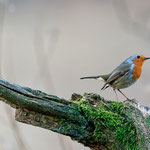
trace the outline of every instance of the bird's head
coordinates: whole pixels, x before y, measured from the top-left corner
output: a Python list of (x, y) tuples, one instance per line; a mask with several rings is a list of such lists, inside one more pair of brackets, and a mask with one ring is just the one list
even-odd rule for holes
[(137, 64), (142, 65), (144, 61), (150, 59), (150, 57), (146, 57), (143, 55), (136, 55), (138, 54), (131, 56), (124, 61), (130, 64)]
[(134, 60), (133, 58), (133, 63), (136, 65), (140, 65), (141, 66), (145, 60), (146, 60), (150, 59), (150, 57), (146, 57), (143, 55), (135, 55)]

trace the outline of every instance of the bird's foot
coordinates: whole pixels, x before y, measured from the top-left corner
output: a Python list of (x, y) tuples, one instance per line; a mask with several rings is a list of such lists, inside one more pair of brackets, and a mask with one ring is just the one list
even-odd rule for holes
[(131, 99), (127, 98), (128, 99), (122, 102), (131, 102), (137, 105), (140, 103), (135, 99)]

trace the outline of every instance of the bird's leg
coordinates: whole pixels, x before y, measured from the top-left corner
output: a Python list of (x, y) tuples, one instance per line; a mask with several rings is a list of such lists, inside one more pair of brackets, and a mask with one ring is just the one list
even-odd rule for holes
[(128, 100), (130, 100), (123, 92), (118, 89), (117, 90)]
[(129, 99), (123, 92), (118, 89), (117, 90), (127, 99), (123, 102), (129, 101), (134, 103), (137, 104), (139, 104), (137, 103), (139, 102), (134, 99)]
[(113, 88), (113, 89), (115, 93), (116, 99), (118, 102), (118, 97), (116, 91), (117, 90)]

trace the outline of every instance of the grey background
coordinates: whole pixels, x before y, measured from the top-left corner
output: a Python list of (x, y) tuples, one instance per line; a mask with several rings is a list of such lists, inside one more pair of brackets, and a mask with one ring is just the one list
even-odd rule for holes
[[(115, 94), (111, 88), (104, 91), (100, 90), (103, 85), (102, 81), (88, 80), (82, 81), (78, 79), (83, 76), (103, 74), (110, 72), (122, 61), (126, 58), (134, 54), (142, 54), (150, 57), (150, 1), (134, 0), (74, 0), (0, 0), (0, 63), (1, 77), (5, 79), (16, 83), (23, 86), (27, 86), (36, 89), (42, 90), (48, 93), (69, 99), (74, 92), (81, 94), (85, 92), (91, 92), (98, 93), (102, 96), (108, 99), (115, 99)], [(18, 123), (14, 121), (14, 110), (1, 102), (0, 105), (0, 150), (51, 150), (86, 150), (88, 149), (77, 143), (70, 140), (70, 138), (40, 128)], [(144, 63), (142, 76), (136, 84), (122, 91), (129, 97), (136, 98), (141, 104), (150, 106), (150, 79), (150, 61)], [(125, 100), (119, 93), (119, 101)]]

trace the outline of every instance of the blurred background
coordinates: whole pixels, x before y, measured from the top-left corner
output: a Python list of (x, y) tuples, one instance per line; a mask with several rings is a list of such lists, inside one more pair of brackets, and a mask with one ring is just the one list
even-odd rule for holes
[[(48, 93), (69, 99), (74, 92), (81, 94), (88, 92), (98, 93), (102, 96), (108, 99), (115, 99), (115, 95), (111, 87), (104, 91), (100, 90), (103, 85), (102, 81), (88, 80), (81, 81), (79, 78), (83, 76), (103, 74), (108, 73), (114, 69), (118, 64), (126, 58), (134, 54), (142, 54), (150, 57), (150, 1), (134, 0), (112, 0), (38, 0), (0, 0), (0, 73), (2, 78), (15, 83), (44, 91)], [(0, 104), (0, 150), (61, 150), (87, 150), (89, 149), (73, 141), (69, 138), (44, 129), (20, 123), (14, 121), (14, 110), (2, 102)], [(143, 72), (141, 77), (137, 83), (123, 91), (128, 97), (135, 98), (142, 104), (150, 107), (150, 62), (146, 61), (143, 67)], [(118, 93), (120, 102), (125, 99)]]

